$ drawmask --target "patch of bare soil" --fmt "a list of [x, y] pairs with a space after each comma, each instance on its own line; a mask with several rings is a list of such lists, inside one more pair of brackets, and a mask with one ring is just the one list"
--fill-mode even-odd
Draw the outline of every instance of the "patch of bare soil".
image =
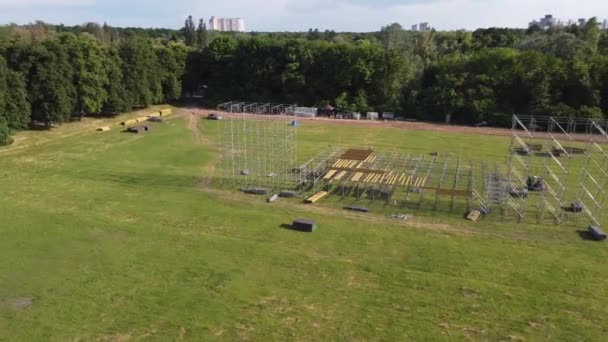
[[28, 297], [19, 297], [21, 298], [16, 298], [10, 299], [5, 302], [6, 306], [14, 310], [22, 310], [34, 304], [34, 298]]
[[200, 116], [195, 115], [194, 111], [192, 113], [188, 115], [188, 127], [192, 134], [196, 143], [201, 145], [206, 143], [207, 142], [200, 128], [199, 123]]

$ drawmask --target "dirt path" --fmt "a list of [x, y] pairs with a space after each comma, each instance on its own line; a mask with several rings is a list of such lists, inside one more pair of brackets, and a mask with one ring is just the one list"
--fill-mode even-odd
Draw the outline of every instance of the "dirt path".
[[[381, 121], [354, 120], [321, 118], [297, 118], [297, 120], [304, 122], [320, 122], [331, 125], [343, 125], [360, 126], [398, 129], [406, 131], [425, 131], [483, 135], [489, 136], [512, 137], [512, 130], [506, 128], [478, 127], [422, 122]], [[196, 108], [188, 108], [187, 110], [198, 115], [206, 117], [210, 113], [217, 113], [227, 117], [240, 114], [236, 114], [215, 110]], [[582, 134], [571, 134], [569, 138], [562, 134], [556, 133], [552, 135], [559, 139], [576, 141], [581, 142], [588, 142], [589, 136]], [[545, 132], [537, 132], [533, 135], [538, 139], [549, 139], [549, 134]], [[605, 144], [607, 141], [598, 135], [594, 140]], [[268, 115], [245, 114], [248, 116], [257, 117], [268, 117]], [[521, 135], [526, 135], [522, 130]]]
[[[200, 145], [209, 146], [210, 142], [201, 129], [200, 122], [201, 116], [189, 109], [182, 110], [180, 114], [186, 116], [188, 121], [187, 124], [188, 128], [191, 132], [193, 137], [196, 144]], [[213, 160], [203, 166], [202, 172], [202, 176], [200, 180], [200, 184], [201, 188], [206, 189], [209, 187], [214, 176], [216, 169], [216, 165], [218, 162], [218, 158], [214, 158]]]
[[196, 143], [202, 145], [206, 143], [207, 142], [202, 133], [200, 128], [199, 123], [200, 116], [198, 116], [193, 113], [192, 113], [188, 115], [188, 127], [192, 133], [194, 139]]
[[[404, 130], [411, 130], [434, 131], [459, 133], [468, 134], [474, 134], [500, 136], [511, 136], [511, 129], [481, 127], [481, 128], [465, 126], [439, 124], [435, 123], [415, 122], [383, 121], [352, 120], [323, 118], [296, 118], [300, 121], [307, 122], [320, 122], [335, 125], [344, 125], [361, 126], [385, 128], [394, 128]], [[197, 115], [206, 117], [210, 113], [217, 113], [227, 117], [239, 114], [236, 114], [215, 110], [196, 108], [187, 108], [186, 110]], [[249, 116], [256, 117], [269, 117], [266, 115], [246, 114]]]

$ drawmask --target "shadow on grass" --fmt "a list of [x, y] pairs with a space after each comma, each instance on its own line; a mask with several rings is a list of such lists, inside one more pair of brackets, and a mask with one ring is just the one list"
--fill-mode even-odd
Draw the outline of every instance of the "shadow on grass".
[[589, 231], [583, 230], [577, 230], [577, 233], [581, 239], [585, 241], [598, 242], [592, 235]]
[[292, 231], [295, 232], [302, 233], [306, 233], [302, 231], [294, 228], [292, 224], [281, 224], [279, 227], [279, 228]]
[[79, 179], [99, 182], [112, 183], [127, 186], [133, 186], [144, 187], [152, 189], [157, 188], [195, 188], [199, 183], [204, 175], [196, 176], [191, 176], [172, 174], [167, 174], [148, 172], [123, 172], [94, 170], [88, 170], [85, 172], [80, 172], [74, 175], [75, 179]]
[[291, 224], [282, 224], [278, 227], [280, 228], [288, 230], [295, 230]]

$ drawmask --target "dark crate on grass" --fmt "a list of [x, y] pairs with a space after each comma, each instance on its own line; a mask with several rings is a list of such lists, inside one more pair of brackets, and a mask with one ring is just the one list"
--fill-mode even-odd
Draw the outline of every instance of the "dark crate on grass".
[[244, 188], [243, 187], [242, 192], [247, 194], [262, 195], [266, 195], [269, 193], [269, 189], [265, 188]]
[[370, 208], [352, 205], [344, 208], [347, 210], [358, 212], [362, 212], [366, 213], [370, 212]]
[[317, 228], [317, 224], [315, 221], [308, 219], [296, 219], [293, 221], [292, 228], [295, 230], [305, 232], [314, 232]]
[[588, 229], [589, 231], [590, 236], [595, 240], [598, 241], [602, 241], [606, 240], [607, 236], [600, 228], [596, 226], [590, 225]]
[[293, 191], [282, 191], [279, 193], [279, 197], [288, 198], [293, 198], [297, 197], [297, 193]]

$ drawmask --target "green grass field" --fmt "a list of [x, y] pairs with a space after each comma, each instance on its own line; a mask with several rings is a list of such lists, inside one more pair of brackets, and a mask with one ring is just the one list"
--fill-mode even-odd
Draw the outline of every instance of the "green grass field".
[[[604, 244], [584, 241], [576, 234], [577, 226], [503, 224], [494, 219], [472, 224], [461, 218], [461, 213], [423, 212], [408, 223], [393, 222], [380, 214], [359, 214], [344, 212], [331, 202], [310, 207], [293, 200], [269, 205], [261, 198], [204, 187], [218, 157], [213, 144], [218, 134], [217, 122], [198, 122], [202, 140], [192, 133], [188, 118], [176, 117], [143, 136], [113, 132], [93, 133], [94, 121], [66, 125], [51, 132], [25, 132], [17, 136], [16, 144], [0, 151], [0, 341], [57, 340], [445, 340], [604, 340], [608, 333], [608, 247]], [[365, 144], [414, 152], [444, 151], [464, 154], [479, 150], [477, 158], [501, 162], [508, 142], [506, 138], [308, 123], [299, 128], [299, 156], [303, 160], [335, 142]], [[318, 220], [321, 228], [314, 234], [301, 234], [280, 227], [300, 215]]]

